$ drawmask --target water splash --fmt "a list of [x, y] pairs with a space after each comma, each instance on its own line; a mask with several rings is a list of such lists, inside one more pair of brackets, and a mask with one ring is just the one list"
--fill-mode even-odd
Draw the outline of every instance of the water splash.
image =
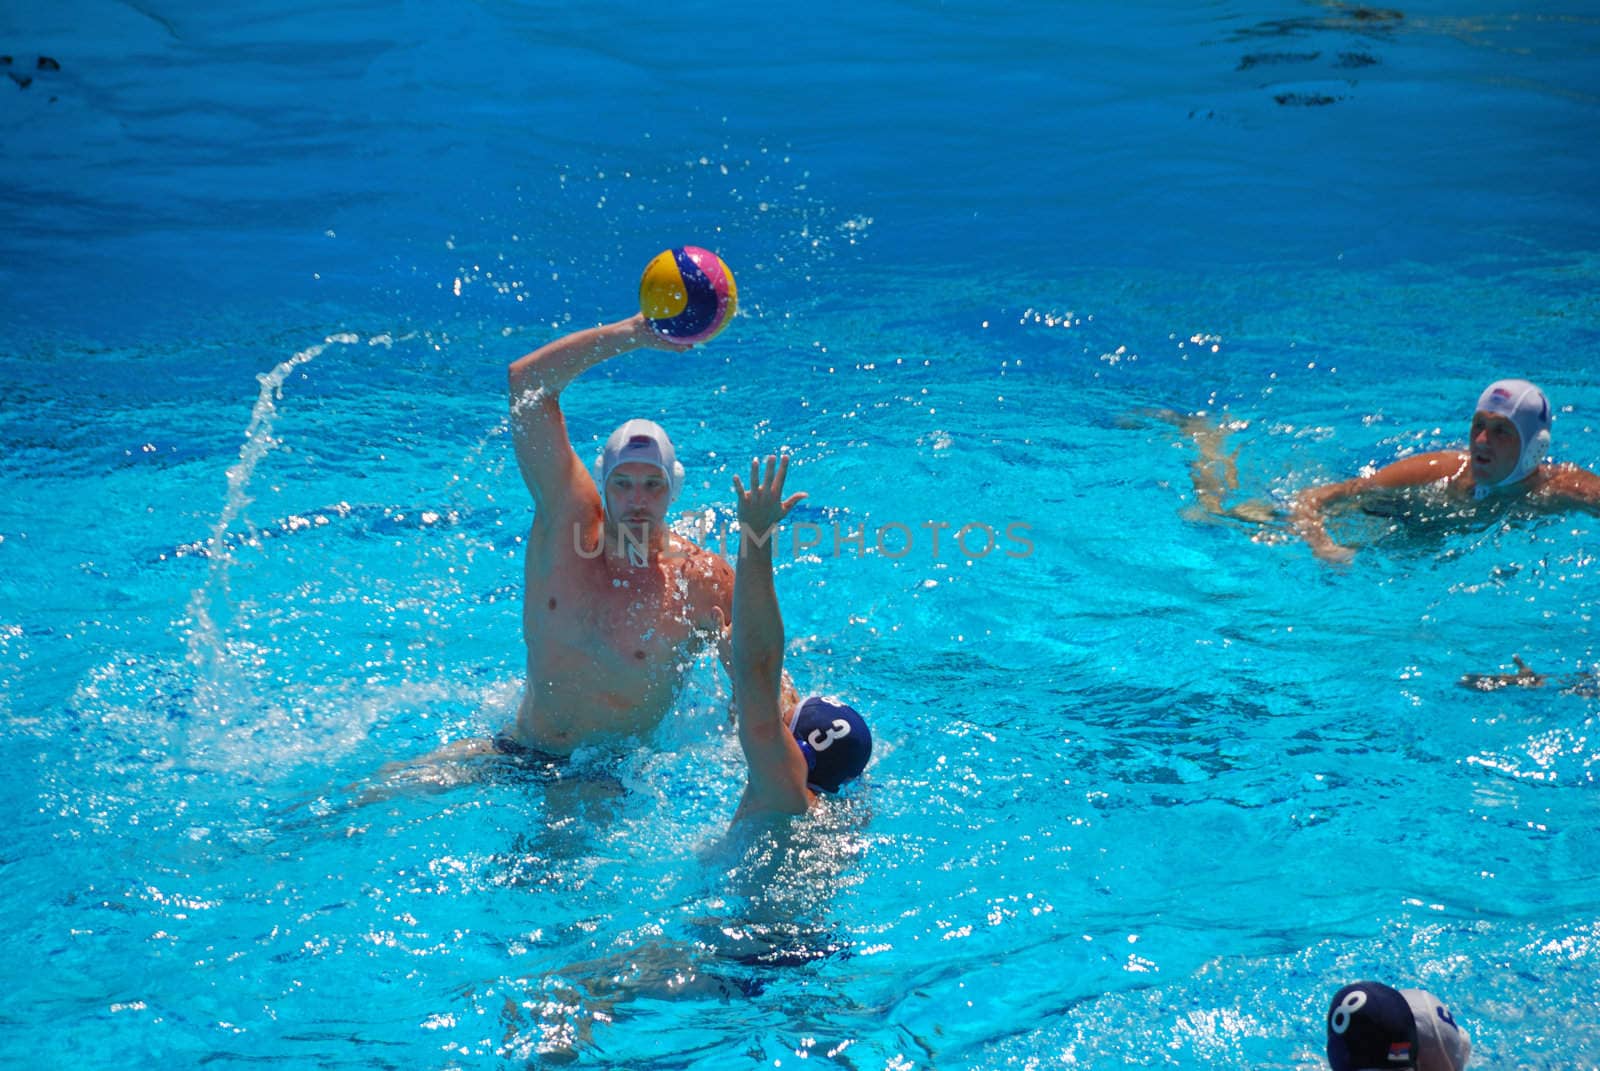
[[283, 398], [283, 385], [291, 372], [319, 356], [331, 344], [357, 344], [359, 337], [352, 333], [331, 334], [324, 342], [304, 349], [257, 378], [260, 388], [237, 460], [227, 471], [227, 497], [203, 550], [210, 563], [205, 582], [192, 593], [187, 608], [192, 625], [187, 638], [188, 659], [200, 676], [195, 698], [196, 706], [215, 714], [221, 714], [231, 664], [225, 639], [211, 612], [214, 603], [227, 600], [229, 571], [234, 561], [228, 535], [231, 526], [252, 499], [248, 489], [257, 466], [280, 442], [272, 435], [278, 402]]

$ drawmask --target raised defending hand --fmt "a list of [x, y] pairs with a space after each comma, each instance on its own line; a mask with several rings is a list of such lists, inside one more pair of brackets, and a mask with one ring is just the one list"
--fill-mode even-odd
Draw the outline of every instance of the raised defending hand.
[[763, 539], [797, 504], [808, 496], [802, 491], [783, 499], [783, 488], [789, 460], [788, 454], [778, 458], [769, 454], [765, 460], [765, 472], [763, 476], [761, 462], [753, 457], [750, 468], [750, 486], [747, 490], [736, 474], [733, 479], [739, 519], [742, 529]]

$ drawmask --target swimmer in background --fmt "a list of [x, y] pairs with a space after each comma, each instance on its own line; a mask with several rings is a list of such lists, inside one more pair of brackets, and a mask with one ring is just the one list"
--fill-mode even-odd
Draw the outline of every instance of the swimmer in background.
[[1542, 390], [1526, 380], [1504, 379], [1491, 384], [1479, 397], [1469, 428], [1468, 449], [1435, 451], [1404, 458], [1371, 474], [1307, 489], [1296, 496], [1290, 518], [1291, 528], [1307, 542], [1318, 557], [1333, 562], [1349, 561], [1355, 550], [1332, 541], [1325, 528], [1324, 513], [1328, 507], [1343, 500], [1356, 499], [1376, 491], [1434, 487], [1467, 520], [1511, 500], [1541, 512], [1559, 512], [1577, 508], [1600, 513], [1600, 477], [1572, 464], [1552, 464], [1542, 461], [1550, 444], [1551, 408]]
[[[1408, 507], [1387, 508], [1380, 498], [1399, 495], [1442, 508], [1436, 514], [1466, 526], [1512, 503], [1543, 514], [1578, 509], [1600, 514], [1600, 476], [1571, 464], [1544, 463], [1550, 440], [1551, 408], [1540, 388], [1522, 379], [1504, 379], [1491, 384], [1480, 396], [1470, 423], [1467, 449], [1433, 451], [1404, 458], [1370, 474], [1309, 488], [1296, 495], [1287, 516], [1289, 530], [1304, 540], [1318, 557], [1330, 562], [1348, 562], [1356, 551], [1334, 541], [1327, 531], [1325, 517], [1330, 507], [1352, 500], [1372, 512], [1396, 516]], [[1222, 447], [1229, 430], [1199, 416], [1162, 415], [1194, 439], [1201, 457], [1190, 467], [1199, 506], [1208, 515], [1264, 524], [1275, 518], [1270, 506], [1261, 502], [1226, 505], [1226, 498], [1238, 488], [1236, 454], [1225, 454]]]
[[794, 815], [806, 813], [818, 802], [820, 793], [836, 793], [844, 783], [861, 774], [871, 757], [872, 739], [866, 723], [852, 707], [816, 695], [802, 701], [783, 668], [785, 634], [773, 578], [773, 548], [776, 526], [806, 496], [804, 492], [782, 496], [789, 458], [767, 456], [763, 475], [761, 463], [752, 458], [748, 490], [735, 475], [733, 482], [740, 525], [740, 549], [733, 596], [733, 617], [727, 632], [731, 647], [730, 671], [740, 744], [747, 762], [747, 782], [733, 822], [764, 815]]
[[[1458, 682], [1461, 686], [1477, 691], [1489, 692], [1508, 687], [1533, 688], [1544, 688], [1553, 681], [1550, 675], [1537, 672], [1523, 661], [1519, 656], [1513, 655], [1516, 672], [1487, 674], [1477, 673], [1464, 674]], [[1559, 694], [1594, 698], [1600, 695], [1600, 676], [1592, 673], [1571, 673], [1555, 679]]]

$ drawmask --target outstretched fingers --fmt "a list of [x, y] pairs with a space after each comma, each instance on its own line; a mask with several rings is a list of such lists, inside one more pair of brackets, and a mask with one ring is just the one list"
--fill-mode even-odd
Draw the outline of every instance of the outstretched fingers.
[[767, 473], [766, 486], [778, 510], [778, 519], [784, 518], [797, 504], [809, 496], [804, 492], [797, 492], [784, 499], [782, 495], [791, 455], [784, 454], [775, 458], [769, 454], [767, 461]]
[[789, 454], [751, 458], [748, 482], [735, 475], [732, 480], [741, 521], [767, 528], [781, 520], [801, 501], [809, 496], [802, 491], [784, 498], [783, 491], [790, 460]]

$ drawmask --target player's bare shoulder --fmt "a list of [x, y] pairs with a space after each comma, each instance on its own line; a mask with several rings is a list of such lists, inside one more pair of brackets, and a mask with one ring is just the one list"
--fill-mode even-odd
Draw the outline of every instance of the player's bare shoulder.
[[1466, 454], [1458, 450], [1441, 450], [1412, 455], [1393, 462], [1378, 471], [1368, 482], [1372, 487], [1389, 488], [1419, 487], [1448, 481], [1452, 487], [1464, 480], [1466, 473]]
[[681, 556], [685, 576], [691, 584], [701, 583], [713, 585], [726, 585], [731, 589], [733, 570], [721, 556], [687, 539], [675, 536], [673, 550]]
[[708, 616], [713, 606], [722, 607], [726, 613], [731, 606], [734, 571], [720, 555], [689, 540], [674, 536], [672, 550], [678, 558], [688, 600], [696, 617]]
[[1600, 476], [1571, 463], [1560, 463], [1543, 466], [1541, 472], [1543, 478], [1534, 496], [1555, 508], [1579, 507], [1600, 512]]

